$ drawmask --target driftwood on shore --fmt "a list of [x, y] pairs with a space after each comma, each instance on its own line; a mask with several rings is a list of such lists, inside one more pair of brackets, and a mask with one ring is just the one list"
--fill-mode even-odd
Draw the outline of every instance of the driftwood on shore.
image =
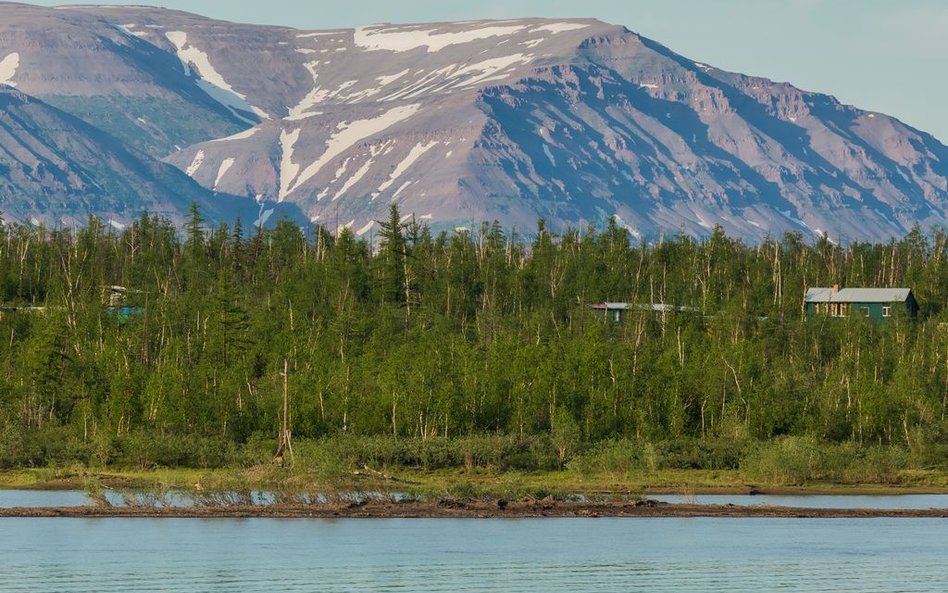
[[352, 474], [357, 477], [369, 477], [381, 479], [387, 481], [404, 484], [413, 485], [420, 485], [420, 483], [390, 475], [385, 473], [374, 470], [364, 465], [363, 464], [362, 469], [353, 471]]
[[444, 498], [436, 501], [411, 500], [402, 502], [371, 500], [354, 503], [244, 505], [178, 507], [118, 506], [112, 507], [90, 506], [46, 508], [0, 508], [0, 518], [20, 517], [131, 518], [429, 518], [629, 517], [713, 517], [836, 518], [948, 518], [948, 509], [830, 509], [796, 508], [760, 505], [744, 506], [724, 505], [669, 504], [651, 500], [591, 502], [559, 501], [550, 498], [541, 500], [511, 500], [499, 505], [497, 500]]

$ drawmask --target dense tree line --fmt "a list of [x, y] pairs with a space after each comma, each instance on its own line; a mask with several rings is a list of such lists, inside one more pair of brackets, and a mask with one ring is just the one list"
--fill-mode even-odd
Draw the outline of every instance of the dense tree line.
[[[117, 441], [135, 437], [169, 439], [195, 435], [228, 446], [277, 437], [286, 359], [294, 439], [344, 434], [426, 439], [498, 435], [520, 440], [551, 433], [563, 456], [570, 443], [622, 439], [660, 441], [680, 438], [764, 440], [788, 434], [838, 443], [893, 444], [908, 448], [940, 446], [948, 442], [948, 233], [914, 231], [898, 242], [837, 246], [825, 238], [809, 245], [798, 233], [750, 246], [716, 231], [703, 241], [676, 235], [646, 245], [618, 226], [553, 234], [540, 222], [527, 239], [494, 223], [467, 232], [437, 233], [394, 209], [370, 239], [282, 222], [271, 229], [208, 228], [195, 208], [184, 230], [147, 213], [120, 232], [94, 218], [78, 230], [5, 224], [0, 231], [0, 464], [42, 463], [63, 454], [56, 443], [67, 442], [106, 463]], [[881, 324], [858, 318], [804, 320], [802, 298], [807, 286], [911, 286], [922, 309], [918, 319], [897, 318]], [[680, 305], [697, 309], [678, 313], [632, 311], [622, 323], [612, 323], [588, 305], [606, 300]]]

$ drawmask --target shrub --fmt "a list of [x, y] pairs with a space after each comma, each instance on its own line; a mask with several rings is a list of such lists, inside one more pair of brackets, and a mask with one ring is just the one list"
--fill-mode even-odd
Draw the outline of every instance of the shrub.
[[812, 436], [802, 437], [786, 437], [754, 446], [741, 463], [741, 468], [749, 478], [775, 485], [800, 485], [815, 481], [829, 481], [841, 483], [893, 483], [898, 481], [900, 472], [911, 467], [910, 454], [906, 449], [895, 445], [863, 447], [855, 443], [822, 443]]
[[644, 448], [639, 441], [613, 439], [599, 442], [594, 444], [583, 453], [575, 456], [567, 463], [567, 468], [583, 475], [591, 475], [602, 472], [615, 473], [627, 473], [635, 469], [642, 469], [646, 467], [644, 457]]

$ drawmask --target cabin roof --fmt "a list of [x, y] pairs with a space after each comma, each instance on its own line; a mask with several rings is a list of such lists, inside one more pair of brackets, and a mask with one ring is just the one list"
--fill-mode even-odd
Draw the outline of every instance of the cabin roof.
[[606, 303], [595, 304], [591, 305], [592, 308], [598, 310], [623, 310], [631, 308], [631, 306], [629, 303], [619, 302], [604, 302]]
[[904, 302], [908, 300], [912, 290], [908, 288], [846, 288], [835, 290], [831, 287], [814, 287], [807, 290], [805, 297], [805, 303], [881, 303]]
[[592, 309], [605, 311], [628, 310], [650, 311], [657, 312], [697, 312], [700, 310], [694, 307], [680, 306], [662, 303], [637, 303], [637, 304], [622, 302], [606, 302], [603, 303], [591, 305]]

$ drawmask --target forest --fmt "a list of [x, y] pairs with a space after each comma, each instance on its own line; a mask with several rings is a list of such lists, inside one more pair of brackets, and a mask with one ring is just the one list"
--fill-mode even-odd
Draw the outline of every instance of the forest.
[[[526, 233], [487, 223], [473, 229], [438, 233], [394, 208], [369, 237], [279, 222], [270, 229], [208, 224], [195, 206], [182, 229], [160, 216], [145, 214], [121, 231], [95, 218], [75, 229], [13, 224], [0, 225], [0, 469], [80, 463], [92, 466], [207, 467], [269, 463], [280, 435], [284, 380], [289, 400], [288, 422], [298, 462], [377, 466], [558, 468], [609, 467], [760, 468], [788, 457], [798, 457], [812, 475], [815, 457], [847, 456], [848, 462], [888, 469], [947, 469], [948, 452], [948, 232], [916, 230], [886, 244], [809, 242], [797, 233], [749, 245], [716, 230], [701, 241], [678, 234], [643, 243], [618, 225], [551, 233], [541, 221]], [[896, 316], [889, 320], [805, 318], [802, 298], [808, 286], [911, 287], [920, 306], [919, 317]], [[590, 307], [605, 301], [674, 305], [681, 312], [633, 308], [619, 324]]]

